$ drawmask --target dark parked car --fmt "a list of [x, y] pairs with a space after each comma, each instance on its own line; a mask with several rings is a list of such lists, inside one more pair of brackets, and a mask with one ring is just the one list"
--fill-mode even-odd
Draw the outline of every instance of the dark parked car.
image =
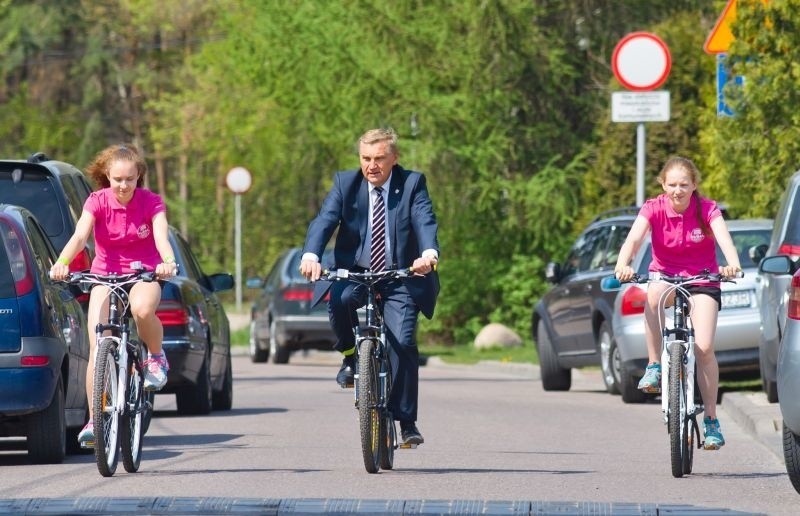
[[[250, 278], [247, 282], [247, 287], [262, 289], [251, 308], [250, 357], [253, 362], [264, 362], [271, 357], [272, 362], [278, 364], [288, 363], [291, 352], [296, 350], [315, 349], [331, 350], [336, 338], [330, 325], [326, 303], [320, 303], [315, 307], [311, 307], [313, 285], [300, 275], [299, 268], [302, 252], [301, 248], [292, 248], [281, 255], [274, 264], [266, 279], [258, 278]], [[332, 251], [326, 250], [321, 263], [330, 263]]]
[[230, 273], [205, 274], [196, 259], [188, 244], [174, 228], [170, 228], [170, 239], [179, 268], [178, 274], [163, 285], [161, 302], [156, 312], [164, 327], [163, 347], [170, 365], [167, 383], [159, 394], [172, 393], [176, 395], [177, 409], [180, 414], [206, 414], [213, 410], [229, 410], [232, 406], [232, 386], [233, 378], [231, 365], [230, 328], [228, 318], [216, 293], [234, 288], [234, 279]]
[[77, 452], [77, 434], [88, 418], [88, 407], [85, 385], [90, 348], [84, 312], [67, 285], [49, 280], [49, 271], [58, 256], [43, 229], [31, 212], [22, 207], [0, 204], [0, 337], [0, 437], [26, 437], [29, 457], [36, 463], [60, 463], [68, 450]]
[[[611, 323], [616, 292], [604, 292], [601, 288], [601, 280], [613, 273], [619, 251], [638, 213], [638, 208], [630, 207], [602, 213], [592, 221], [575, 242], [563, 264], [552, 262], [547, 265], [545, 277], [553, 285], [534, 307], [532, 318], [532, 333], [539, 354], [541, 379], [544, 390], [552, 391], [567, 390], [571, 387], [571, 368], [603, 364], [605, 369], [609, 369], [611, 357], [608, 338], [603, 337], [611, 334]], [[611, 392], [615, 392], [616, 385], [607, 383], [606, 387]], [[612, 377], [604, 371], [603, 377], [606, 382]]]
[[[50, 159], [42, 153], [35, 153], [26, 160], [0, 160], [0, 202], [22, 206], [31, 211], [39, 221], [57, 252], [61, 251], [73, 233], [85, 201], [92, 189], [85, 175], [75, 167], [67, 163]], [[70, 265], [70, 271], [79, 271], [89, 269], [93, 255], [93, 243], [89, 242], [85, 250], [77, 255]]]

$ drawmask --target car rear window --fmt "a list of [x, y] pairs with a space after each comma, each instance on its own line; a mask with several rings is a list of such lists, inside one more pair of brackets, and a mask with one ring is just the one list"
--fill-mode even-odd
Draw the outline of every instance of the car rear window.
[[[55, 237], [65, 232], [64, 224], [58, 198], [58, 187], [54, 184], [57, 180], [50, 175], [26, 168], [21, 163], [19, 167], [11, 166], [4, 166], [0, 171], [0, 203], [14, 204], [22, 206], [33, 212], [49, 237]], [[13, 179], [17, 177], [17, 182]]]
[[[769, 245], [771, 234], [771, 229], [754, 229], [750, 230], [731, 230], [731, 236], [738, 254], [741, 266], [745, 268], [751, 268], [756, 266], [748, 253], [751, 247], [762, 245]], [[717, 262], [721, 264], [727, 263], [720, 248], [717, 246]]]

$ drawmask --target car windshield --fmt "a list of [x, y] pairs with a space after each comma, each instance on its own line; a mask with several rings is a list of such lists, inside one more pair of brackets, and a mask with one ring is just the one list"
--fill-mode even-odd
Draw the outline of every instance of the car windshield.
[[[48, 175], [33, 172], [20, 168], [0, 169], [0, 203], [14, 204], [25, 207], [35, 215], [45, 230], [48, 236], [53, 237], [61, 234], [64, 230], [63, 222], [55, 187], [52, 183], [55, 179]], [[15, 175], [21, 178], [14, 182]]]

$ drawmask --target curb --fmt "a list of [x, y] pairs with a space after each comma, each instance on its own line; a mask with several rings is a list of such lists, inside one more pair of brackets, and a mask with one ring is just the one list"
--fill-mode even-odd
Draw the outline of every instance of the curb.
[[782, 419], [779, 405], [769, 403], [766, 399], [766, 395], [762, 392], [753, 393], [733, 392], [725, 392], [722, 397], [721, 408], [748, 433], [760, 442], [782, 462], [784, 462], [782, 434]]

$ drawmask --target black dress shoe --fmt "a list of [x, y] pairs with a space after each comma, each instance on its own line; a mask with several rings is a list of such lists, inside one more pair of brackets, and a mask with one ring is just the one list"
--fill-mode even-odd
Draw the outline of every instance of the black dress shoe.
[[401, 422], [401, 438], [403, 444], [412, 445], [418, 445], [424, 443], [424, 439], [423, 437], [413, 422]]
[[336, 378], [337, 383], [343, 388], [352, 388], [354, 385], [355, 359], [354, 355], [344, 357], [342, 364]]

